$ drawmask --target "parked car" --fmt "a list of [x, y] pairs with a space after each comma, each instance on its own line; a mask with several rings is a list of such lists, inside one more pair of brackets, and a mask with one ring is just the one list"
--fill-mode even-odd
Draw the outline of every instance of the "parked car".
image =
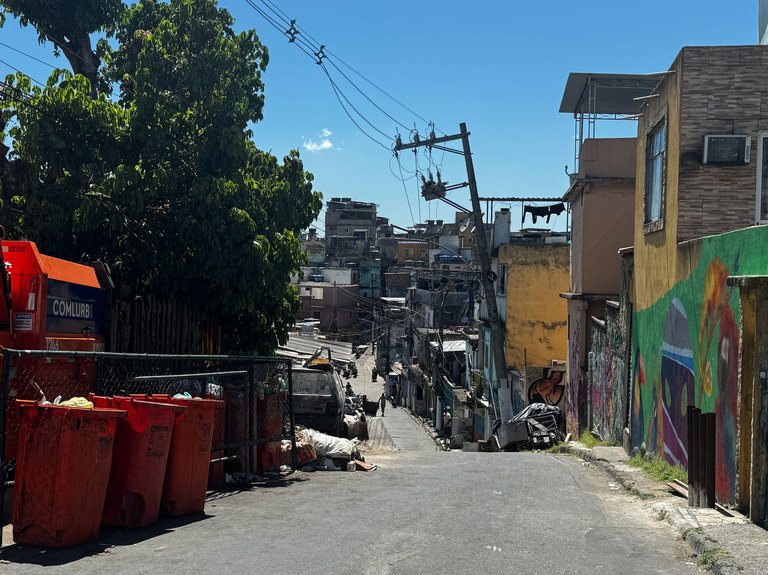
[[341, 436], [342, 429], [345, 395], [343, 382], [330, 363], [302, 367], [294, 367], [292, 371], [294, 416], [296, 424], [305, 426], [330, 435]]

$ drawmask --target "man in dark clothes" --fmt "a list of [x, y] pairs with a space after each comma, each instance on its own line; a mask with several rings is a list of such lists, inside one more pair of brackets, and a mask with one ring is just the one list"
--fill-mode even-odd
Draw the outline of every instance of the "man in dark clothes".
[[381, 412], [381, 415], [383, 418], [385, 409], [386, 403], [386, 397], [384, 393], [382, 393], [379, 399], [379, 404]]

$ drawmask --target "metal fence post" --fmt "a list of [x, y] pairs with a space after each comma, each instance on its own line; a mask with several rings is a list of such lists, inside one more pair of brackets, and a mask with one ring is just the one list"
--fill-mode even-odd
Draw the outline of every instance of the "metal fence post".
[[690, 507], [699, 507], [699, 467], [698, 422], [700, 410], [692, 405], [689, 405], [687, 414], [688, 439], [688, 503]]
[[5, 507], [6, 464], [5, 457], [5, 449], [7, 434], [7, 423], [6, 414], [8, 394], [8, 387], [10, 371], [10, 359], [11, 355], [8, 349], [4, 349], [2, 356], [2, 381], [0, 384], [0, 548], [2, 548], [3, 540], [2, 534], [3, 518], [3, 514]]
[[250, 357], [248, 369], [248, 397], [246, 403], [248, 411], [248, 422], [247, 427], [248, 431], [248, 435], [246, 443], [246, 482], [248, 482], [248, 476], [252, 473], [256, 474], [257, 470], [254, 466], [252, 469], [252, 451], [256, 443], [254, 438], [255, 424], [254, 412], [256, 408], [255, 401], [255, 360]]
[[705, 435], [704, 439], [705, 445], [705, 457], [706, 457], [704, 482], [706, 502], [702, 505], [714, 509], [716, 505], [716, 468], [715, 464], [716, 450], [716, 414], [713, 412], [704, 414]]
[[292, 362], [287, 361], [288, 396], [290, 427], [290, 436], [292, 449], [291, 454], [292, 468], [297, 471], [298, 458], [296, 441], [295, 426], [293, 395], [292, 368]]

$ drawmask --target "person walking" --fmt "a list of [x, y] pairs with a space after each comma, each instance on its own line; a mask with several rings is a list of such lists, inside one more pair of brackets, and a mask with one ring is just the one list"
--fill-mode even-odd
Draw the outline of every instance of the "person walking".
[[386, 397], [384, 393], [382, 393], [379, 399], [379, 404], [381, 412], [381, 416], [383, 417], [384, 415], [386, 403]]

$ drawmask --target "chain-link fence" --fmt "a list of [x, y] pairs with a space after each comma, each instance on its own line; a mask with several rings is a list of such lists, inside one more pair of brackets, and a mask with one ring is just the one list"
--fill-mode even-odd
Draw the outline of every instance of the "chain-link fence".
[[[72, 352], [22, 351], [5, 349], [2, 356], [2, 378], [0, 385], [0, 503], [4, 502], [5, 488], [13, 483], [20, 420], [17, 400], [41, 400], [43, 395], [50, 402], [95, 394], [109, 396], [137, 394], [174, 394], [188, 392], [191, 396], [223, 400], [215, 415], [209, 483], [213, 485], [224, 483], [225, 475], [246, 482], [251, 474], [278, 470], [282, 462], [292, 466], [295, 461], [294, 423], [292, 401], [291, 363], [287, 360], [257, 357], [160, 355]], [[282, 447], [284, 438], [291, 441], [291, 452]]]

